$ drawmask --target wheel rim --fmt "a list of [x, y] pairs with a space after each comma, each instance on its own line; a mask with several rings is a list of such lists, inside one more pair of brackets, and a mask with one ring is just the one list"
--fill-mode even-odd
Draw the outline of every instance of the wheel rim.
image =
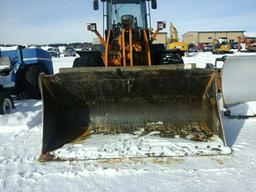
[[4, 114], [10, 113], [13, 107], [12, 106], [12, 102], [9, 98], [5, 98], [3, 102], [3, 110]]

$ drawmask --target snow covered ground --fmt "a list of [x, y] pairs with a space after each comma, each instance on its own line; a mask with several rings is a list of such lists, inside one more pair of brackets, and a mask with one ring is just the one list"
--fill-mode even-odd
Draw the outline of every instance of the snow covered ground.
[[[0, 191], [8, 192], [19, 191], [43, 191], [47, 192], [74, 191], [91, 191], [95, 192], [110, 191], [143, 191], [147, 192], [178, 191], [187, 192], [192, 191], [217, 192], [224, 192], [228, 191], [237, 192], [245, 191], [250, 192], [256, 191], [256, 118], [244, 119], [229, 119], [223, 116], [224, 109], [221, 108], [222, 116], [227, 142], [234, 152], [230, 155], [222, 156], [212, 156], [176, 158], [169, 158], [142, 160], [143, 159], [116, 161], [73, 161], [41, 163], [37, 161], [40, 153], [41, 144], [42, 114], [42, 105], [41, 101], [29, 100], [23, 101], [16, 101], [16, 109], [10, 114], [4, 116], [0, 116]], [[209, 53], [199, 53], [193, 57], [188, 57], [184, 58], [185, 62], [194, 63], [201, 67], [205, 67], [206, 63], [214, 63], [216, 56]], [[66, 58], [62, 57], [53, 59], [55, 73], [57, 73], [60, 67], [70, 67], [74, 58]]]

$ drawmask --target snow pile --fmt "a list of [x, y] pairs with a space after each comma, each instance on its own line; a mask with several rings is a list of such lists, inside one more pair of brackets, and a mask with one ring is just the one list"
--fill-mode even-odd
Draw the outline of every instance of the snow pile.
[[216, 58], [220, 58], [224, 55], [214, 55], [210, 52], [198, 52], [196, 55], [188, 57], [183, 57], [184, 63], [196, 63], [196, 67], [199, 68], [205, 68], [207, 63], [215, 64], [215, 62]]
[[186, 139], [176, 138], [162, 138], [155, 135], [156, 133], [153, 132], [147, 135], [142, 136], [126, 134], [114, 135], [94, 135], [87, 139], [81, 143], [77, 144], [68, 144], [54, 152], [55, 156], [61, 159], [93, 160], [100, 159], [132, 158], [162, 157], [177, 157], [207, 155], [217, 155], [230, 154], [231, 152], [230, 148], [225, 146], [222, 141], [217, 135], [213, 136], [209, 142], [197, 142]]
[[30, 130], [28, 129], [34, 128], [38, 126], [41, 126], [42, 120], [42, 103], [41, 101], [33, 100], [27, 100], [25, 101], [15, 101], [15, 109], [9, 114], [4, 115], [0, 115], [0, 134], [3, 133], [9, 133], [25, 131]]
[[[214, 55], [210, 52], [199, 52], [196, 54], [192, 56], [187, 57], [183, 57], [184, 63], [196, 63], [197, 68], [205, 68], [207, 63], [209, 63], [215, 65], [215, 62], [216, 58], [220, 58], [226, 55], [228, 56], [232, 56], [247, 55], [256, 55], [255, 53], [244, 53], [238, 52], [236, 51], [238, 50], [234, 51], [234, 54], [216, 55]], [[222, 67], [222, 62], [218, 62], [218, 67]]]
[[15, 107], [11, 112], [11, 113], [3, 115], [0, 115], [0, 135], [3, 134], [19, 134], [22, 132], [26, 132], [32, 130], [34, 130], [41, 131], [42, 125], [42, 101], [34, 100], [14, 100], [15, 106]]

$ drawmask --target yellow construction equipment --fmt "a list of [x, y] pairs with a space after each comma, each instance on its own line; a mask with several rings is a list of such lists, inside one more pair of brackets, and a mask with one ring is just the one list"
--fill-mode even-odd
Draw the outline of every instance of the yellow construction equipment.
[[[152, 35], [148, 27], [149, 3], [153, 9], [157, 8], [156, 1], [136, 0], [115, 0], [107, 1], [103, 0], [104, 13], [106, 20], [105, 38], [103, 38], [97, 30], [97, 25], [93, 23], [88, 25], [88, 29], [96, 34], [104, 47], [103, 51], [87, 51], [79, 52], [80, 57], [75, 60], [73, 68], [60, 69], [60, 73], [52, 76], [41, 76], [43, 105], [43, 140], [40, 160], [43, 161], [66, 158], [61, 153], [70, 152], [71, 146], [65, 148], [71, 141], [83, 146], [73, 159], [81, 158], [82, 153], [85, 160], [91, 159], [176, 156], [197, 155], [213, 155], [231, 153], [227, 149], [216, 96], [215, 80], [216, 76], [215, 70], [197, 69], [190, 65], [183, 64], [182, 58], [176, 50], [165, 50], [163, 46], [152, 43], [159, 31], [166, 27], [164, 22], [158, 22], [157, 30]], [[94, 0], [94, 9], [98, 10], [99, 2]]]
[[181, 42], [179, 41], [178, 32], [176, 28], [173, 24], [174, 23], [170, 23], [170, 40], [168, 44], [167, 43], [167, 48], [170, 49], [178, 49], [182, 52], [183, 56], [188, 50], [188, 44], [184, 42]]
[[227, 54], [227, 53], [231, 54], [234, 52], [232, 51], [231, 50], [231, 45], [228, 41], [227, 38], [217, 38], [219, 39], [214, 39], [214, 43], [212, 53], [215, 54]]

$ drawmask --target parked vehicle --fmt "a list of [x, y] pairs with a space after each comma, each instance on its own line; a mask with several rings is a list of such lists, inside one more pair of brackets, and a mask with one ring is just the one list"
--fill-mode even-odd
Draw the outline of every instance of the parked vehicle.
[[197, 52], [197, 49], [195, 44], [191, 43], [188, 45], [188, 52]]
[[232, 44], [231, 42], [231, 48], [234, 49], [238, 49], [238, 43], [237, 42], [233, 42]]
[[17, 50], [4, 51], [0, 51], [0, 114], [8, 113], [14, 107], [11, 95], [15, 95], [20, 98], [39, 99], [41, 98], [40, 85], [40, 74], [53, 74], [53, 69], [51, 57], [49, 53], [41, 49], [35, 48], [26, 48], [19, 46]]
[[76, 56], [76, 52], [72, 47], [68, 47], [70, 48], [67, 48], [63, 51], [64, 55], [64, 57], [75, 57]]
[[8, 57], [0, 57], [0, 114], [4, 114], [12, 112], [11, 111], [14, 107], [13, 99], [12, 99], [11, 95], [8, 90], [9, 87], [13, 87], [14, 85], [15, 84], [11, 81], [10, 80], [11, 76], [9, 75], [10, 69], [9, 70], [10, 62], [10, 61]]
[[60, 57], [60, 53], [61, 54], [58, 48], [56, 47], [51, 47], [53, 48], [48, 48], [48, 51], [52, 57]]
[[248, 48], [255, 43], [256, 43], [256, 37], [245, 37], [243, 38], [239, 38], [238, 43], [238, 51], [241, 52], [250, 52], [255, 50], [253, 48], [251, 49]]
[[203, 48], [203, 51], [206, 52], [211, 52], [213, 48], [213, 45], [211, 44], [205, 44]]
[[204, 47], [204, 44], [200, 43], [196, 44], [195, 46], [198, 52], [199, 51], [203, 51]]
[[253, 43], [249, 45], [247, 49], [249, 52], [256, 52], [256, 43]]

